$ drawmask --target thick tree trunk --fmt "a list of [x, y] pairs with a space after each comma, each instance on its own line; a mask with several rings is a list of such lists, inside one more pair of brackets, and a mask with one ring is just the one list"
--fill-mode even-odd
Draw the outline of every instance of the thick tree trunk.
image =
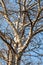
[[8, 61], [8, 65], [20, 65], [21, 56], [23, 55], [21, 55], [17, 56], [19, 55], [13, 54], [15, 53], [11, 51], [13, 50], [9, 50], [9, 56]]
[[15, 64], [13, 65], [20, 65], [21, 55], [19, 58], [16, 54], [15, 57]]

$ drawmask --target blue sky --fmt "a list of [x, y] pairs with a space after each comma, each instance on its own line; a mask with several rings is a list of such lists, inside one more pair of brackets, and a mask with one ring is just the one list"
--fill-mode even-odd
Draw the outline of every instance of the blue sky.
[[[2, 29], [6, 28], [7, 24], [7, 23], [4, 22], [6, 20], [2, 21], [3, 22], [2, 24], [1, 30]], [[5, 47], [1, 39], [0, 40], [0, 48], [5, 48]], [[34, 57], [31, 57], [31, 61], [34, 61], [34, 63], [37, 62], [38, 59]], [[6, 65], [6, 62], [4, 60], [0, 59], [0, 62], [3, 64], [1, 65]], [[43, 54], [43, 50], [38, 49], [38, 52]], [[22, 57], [22, 59], [26, 59], [24, 58], [28, 59], [30, 57]], [[13, 1], [17, 1], [15, 0], [10, 0], [11, 4], [12, 3], [14, 2]], [[41, 38], [42, 38], [43, 38], [42, 36], [40, 35], [42, 34], [37, 35]], [[27, 52], [28, 54], [32, 53], [30, 54], [34, 54], [36, 53], [30, 52], [29, 53]], [[42, 41], [41, 43], [43, 44], [43, 39], [40, 41]], [[35, 1], [33, 0], [32, 0], [31, 4], [32, 3]], [[17, 9], [18, 9], [17, 5], [16, 7], [15, 5], [16, 8]], [[42, 48], [41, 46], [42, 49], [43, 47], [43, 45], [42, 45], [41, 44]], [[42, 60], [43, 62], [43, 57], [41, 58]], [[24, 62], [30, 61], [28, 60]], [[22, 61], [21, 64], [22, 65], [23, 65]], [[0, 21], [1, 23], [1, 19]], [[41, 65], [43, 65], [42, 63]], [[0, 10], [1, 10], [1, 9], [0, 8]], [[30, 47], [30, 46], [29, 45], [29, 47]], [[36, 65], [36, 64], [35, 63], [35, 65]], [[14, 3], [15, 4], [15, 2]]]

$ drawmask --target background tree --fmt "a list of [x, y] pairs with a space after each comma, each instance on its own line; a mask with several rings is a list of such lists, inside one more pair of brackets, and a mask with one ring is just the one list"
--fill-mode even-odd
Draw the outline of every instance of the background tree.
[[43, 56], [43, 0], [0, 0], [0, 59], [3, 59], [6, 64], [9, 65], [22, 65], [20, 64], [27, 65], [33, 65], [31, 64], [35, 65], [39, 65], [43, 64], [43, 60], [42, 62]]

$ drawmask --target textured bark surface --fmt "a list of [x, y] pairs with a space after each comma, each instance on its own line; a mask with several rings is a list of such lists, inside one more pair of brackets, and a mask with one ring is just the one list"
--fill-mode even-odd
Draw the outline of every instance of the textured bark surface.
[[19, 54], [15, 54], [14, 52], [11, 51], [13, 50], [9, 50], [8, 53], [8, 65], [20, 65], [21, 56], [23, 56]]

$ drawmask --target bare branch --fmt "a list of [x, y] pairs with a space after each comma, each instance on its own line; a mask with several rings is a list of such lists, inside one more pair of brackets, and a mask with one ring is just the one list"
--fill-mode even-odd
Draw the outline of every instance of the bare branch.
[[[9, 37], [5, 35], [0, 31], [0, 38], [5, 42], [7, 46], [11, 48], [14, 52], [16, 55], [16, 51], [12, 48], [11, 44], [8, 44], [10, 43], [6, 40], [6, 36], [8, 39]], [[10, 40], [11, 40], [11, 39], [10, 38]]]
[[13, 24], [10, 20], [7, 14], [7, 10], [4, 2], [3, 0], [1, 1], [2, 7], [3, 7], [5, 11], [5, 15], [4, 16], [9, 24], [12, 28], [14, 32], [14, 35], [16, 35], [18, 39], [18, 42], [21, 47], [22, 43], [21, 45], [21, 39], [20, 39], [17, 31]]

